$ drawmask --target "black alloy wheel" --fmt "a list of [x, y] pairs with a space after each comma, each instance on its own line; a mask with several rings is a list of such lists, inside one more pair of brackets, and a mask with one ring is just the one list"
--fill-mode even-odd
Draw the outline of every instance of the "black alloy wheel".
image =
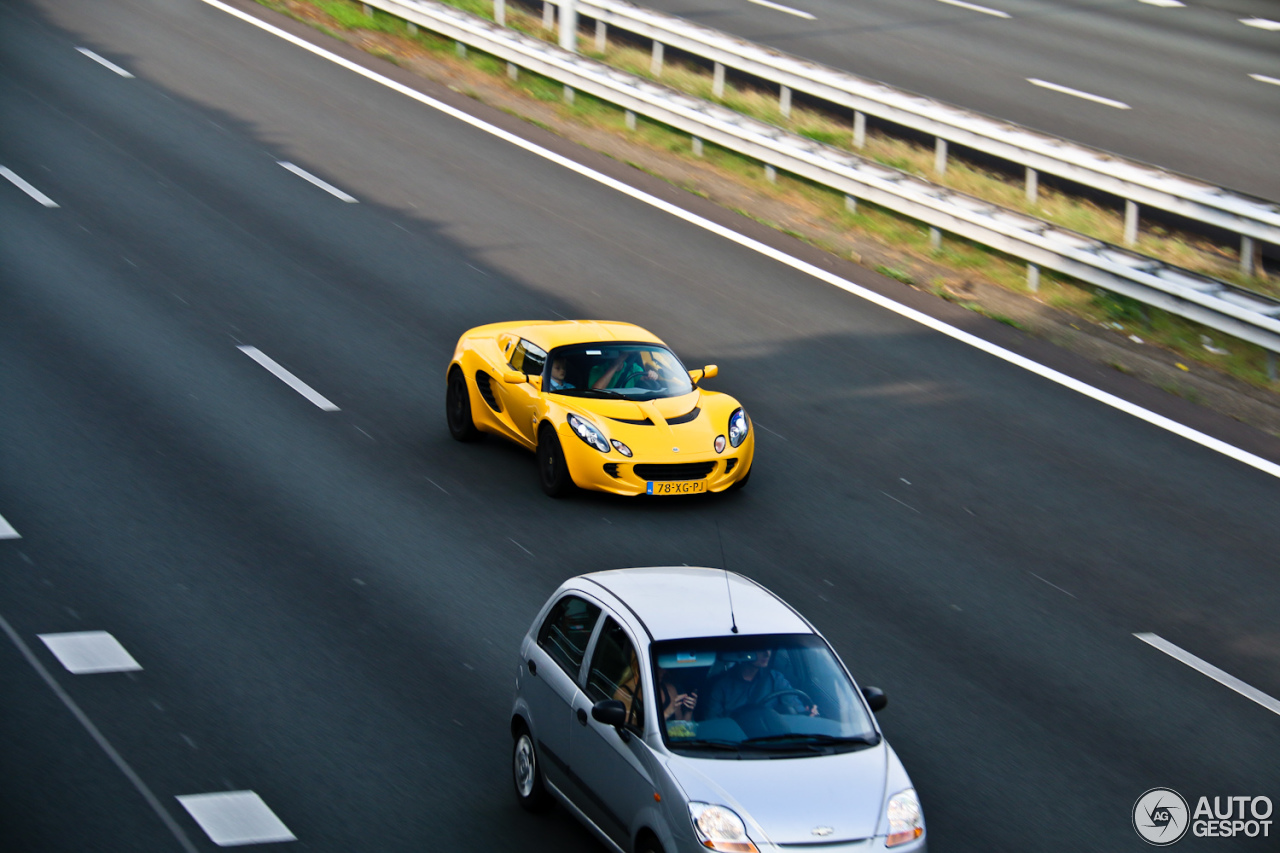
[[479, 434], [472, 419], [469, 394], [465, 378], [461, 369], [456, 366], [448, 376], [446, 399], [446, 412], [449, 429], [453, 439], [463, 442], [475, 441]]
[[545, 494], [557, 498], [566, 495], [574, 485], [566, 463], [561, 445], [555, 431], [550, 424], [543, 424], [538, 433], [537, 458], [540, 483]]

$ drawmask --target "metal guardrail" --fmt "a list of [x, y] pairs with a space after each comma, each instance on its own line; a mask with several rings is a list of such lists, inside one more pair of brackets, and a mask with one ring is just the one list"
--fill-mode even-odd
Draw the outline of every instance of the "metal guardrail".
[[1043, 267], [1170, 312], [1280, 353], [1280, 302], [998, 206], [791, 133], [720, 106], [630, 74], [509, 29], [456, 8], [427, 0], [364, 0], [366, 4], [506, 61], [512, 71], [520, 67], [565, 85], [567, 99], [577, 90], [691, 135], [696, 151], [705, 140], [763, 163], [766, 170], [782, 170], [845, 193], [850, 199], [863, 199], [930, 225], [938, 235], [945, 230], [1026, 261], [1033, 284]]
[[[938, 141], [937, 172], [945, 171], [947, 142], [958, 144], [1027, 168], [1028, 197], [1034, 199], [1038, 170], [1126, 199], [1126, 246], [1137, 241], [1138, 205], [1145, 205], [1241, 235], [1241, 266], [1246, 275], [1254, 272], [1255, 241], [1280, 245], [1280, 204], [1212, 185], [1190, 177], [1054, 137], [761, 46], [689, 21], [618, 0], [572, 0], [578, 14], [597, 20], [597, 46], [605, 39], [603, 27], [612, 26], [654, 41], [654, 72], [661, 68], [662, 44], [781, 86], [782, 113], [789, 113], [790, 90], [854, 110], [854, 145], [859, 148], [863, 113], [932, 136]], [[723, 70], [716, 67], [716, 89], [723, 90]]]

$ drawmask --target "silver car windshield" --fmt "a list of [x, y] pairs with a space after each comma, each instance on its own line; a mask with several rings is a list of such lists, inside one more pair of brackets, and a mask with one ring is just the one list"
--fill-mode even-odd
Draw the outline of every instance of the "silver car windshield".
[[693, 385], [685, 368], [671, 351], [659, 345], [640, 343], [602, 343], [560, 347], [553, 350], [547, 359], [542, 387], [544, 391], [572, 396], [627, 399], [639, 401], [678, 396], [692, 392]]
[[779, 754], [804, 755], [859, 749], [879, 743], [879, 734], [850, 678], [824, 640], [812, 634], [720, 637], [658, 642], [651, 647], [656, 706], [661, 717], [664, 740], [671, 750], [704, 752], [708, 757], [745, 758], [772, 758]]

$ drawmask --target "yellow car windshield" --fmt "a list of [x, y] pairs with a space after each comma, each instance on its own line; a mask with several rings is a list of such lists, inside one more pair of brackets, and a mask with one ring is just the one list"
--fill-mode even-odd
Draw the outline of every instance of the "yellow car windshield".
[[693, 391], [693, 384], [683, 365], [671, 351], [658, 345], [637, 343], [602, 343], [561, 347], [552, 351], [547, 358], [543, 387], [545, 391], [573, 396], [621, 398], [640, 401], [683, 395]]

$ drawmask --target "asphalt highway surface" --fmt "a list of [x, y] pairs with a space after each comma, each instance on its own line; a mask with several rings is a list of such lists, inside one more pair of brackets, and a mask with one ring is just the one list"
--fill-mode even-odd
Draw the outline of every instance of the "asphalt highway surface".
[[[881, 723], [920, 791], [933, 850], [1147, 850], [1131, 826], [1133, 804], [1147, 789], [1166, 785], [1187, 797], [1280, 796], [1280, 525], [1276, 524], [1279, 441], [806, 246], [243, 1], [234, 6], [435, 100], [426, 104], [198, 0], [29, 0], [7, 4], [0, 39], [0, 766], [0, 846], [7, 851], [206, 851], [233, 838], [306, 851], [593, 851], [601, 848], [563, 809], [539, 818], [520, 811], [511, 792], [508, 723], [518, 642], [540, 605], [566, 576], [627, 565], [726, 565], [774, 589], [822, 629], [859, 681], [887, 691]], [[628, 319], [664, 337], [690, 366], [720, 365], [713, 387], [743, 400], [759, 434], [752, 484], [739, 494], [664, 500], [542, 496], [531, 455], [493, 439], [466, 446], [450, 440], [444, 417], [444, 369], [460, 332], [487, 321], [556, 317]], [[1275, 849], [1276, 826], [1267, 840], [1184, 838], [1179, 850]], [[816, 269], [947, 325], [935, 328], [815, 276]], [[1210, 676], [1145, 640], [1149, 633], [1215, 667]], [[1057, 374], [1116, 396], [1115, 406], [1054, 380]], [[1180, 435], [1151, 421], [1156, 414], [1197, 432]]]
[[1270, 0], [846, 0], [647, 0], [640, 4], [872, 79], [1271, 200], [1280, 200], [1280, 17], [1280, 4]]

